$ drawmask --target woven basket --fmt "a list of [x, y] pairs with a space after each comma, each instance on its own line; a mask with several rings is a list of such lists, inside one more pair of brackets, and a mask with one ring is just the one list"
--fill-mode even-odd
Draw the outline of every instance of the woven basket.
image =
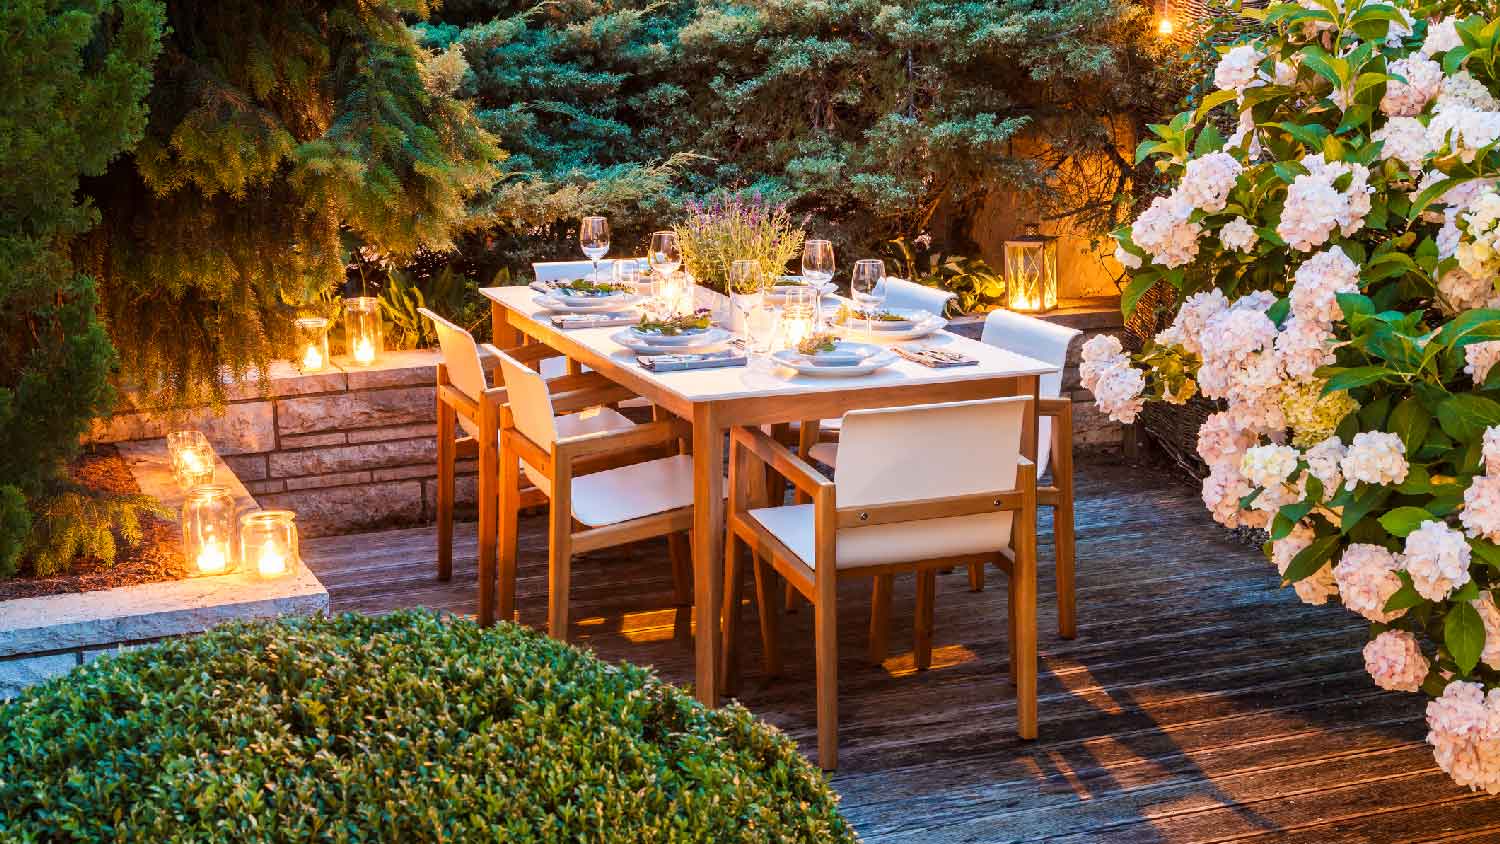
[[[1138, 417], [1139, 426], [1178, 466], [1197, 481], [1208, 475], [1208, 468], [1197, 454], [1197, 432], [1209, 415], [1224, 409], [1222, 402], [1195, 396], [1183, 405], [1175, 405], [1162, 402], [1147, 402]], [[1143, 295], [1125, 326], [1126, 334], [1125, 343], [1133, 353], [1140, 351], [1148, 340], [1169, 323], [1175, 315], [1174, 289], [1165, 283], [1158, 283]]]

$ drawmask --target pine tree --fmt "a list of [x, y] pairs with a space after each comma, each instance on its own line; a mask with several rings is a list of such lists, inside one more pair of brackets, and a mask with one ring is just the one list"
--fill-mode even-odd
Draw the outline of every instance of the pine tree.
[[471, 219], [471, 203], [479, 200], [498, 178], [499, 148], [452, 92], [465, 73], [459, 55], [431, 54], [419, 46], [405, 20], [428, 15], [426, 0], [228, 0], [212, 3], [168, 0], [166, 34], [149, 99], [150, 117], [140, 146], [83, 186], [104, 217], [77, 252], [80, 262], [100, 279], [103, 313], [121, 357], [123, 379], [132, 387], [177, 405], [221, 399], [227, 380], [245, 378], [286, 354], [293, 309], [327, 298], [344, 276], [340, 229], [389, 254], [408, 255], [421, 248], [445, 249]]
[[128, 528], [135, 514], [113, 502], [99, 502], [104, 515], [64, 482], [64, 468], [94, 416], [107, 412], [114, 399], [109, 380], [115, 353], [95, 313], [94, 279], [75, 273], [66, 253], [68, 244], [98, 218], [93, 206], [76, 198], [80, 177], [102, 173], [109, 161], [140, 138], [146, 119], [145, 98], [163, 24], [163, 8], [154, 0], [12, 0], [0, 7], [0, 31], [7, 33], [0, 54], [0, 199], [0, 578], [13, 573], [22, 555], [44, 550], [50, 522], [44, 516], [34, 530], [32, 512], [44, 513], [65, 499], [72, 502], [71, 514], [106, 535], [117, 519]]

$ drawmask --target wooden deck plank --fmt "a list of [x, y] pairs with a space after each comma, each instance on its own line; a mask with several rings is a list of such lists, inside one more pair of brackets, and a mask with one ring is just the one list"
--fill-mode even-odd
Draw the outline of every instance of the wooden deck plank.
[[[939, 577], [933, 669], [917, 673], [910, 662], [913, 580], [897, 579], [889, 659], [877, 667], [863, 661], [870, 586], [856, 581], [842, 586], [840, 635], [841, 769], [833, 778], [846, 814], [869, 842], [1039, 841], [1198, 844], [1221, 841], [1292, 842], [1500, 841], [1500, 800], [1460, 790], [1436, 769], [1426, 744], [1422, 697], [1381, 692], [1367, 679], [1359, 652], [1366, 635], [1362, 620], [1337, 608], [1300, 604], [1257, 551], [1236, 545], [1204, 515], [1194, 489], [1152, 469], [1097, 462], [1078, 467], [1079, 638], [1067, 642], [1055, 636], [1050, 523], [1040, 524], [1041, 738], [1023, 743], [1014, 734], [1015, 709], [1006, 661], [1004, 580], [993, 576], [985, 593], [970, 593], [963, 571]], [[692, 682], [692, 651], [672, 639], [671, 577], [664, 543], [654, 541], [589, 555], [576, 564], [573, 600], [576, 640], [607, 658], [650, 664], [669, 682]], [[453, 581], [435, 580], [435, 532], [430, 528], [305, 540], [303, 556], [329, 589], [333, 610], [377, 613], [414, 605], [471, 615], [476, 609], [474, 527], [456, 530]], [[784, 677], [760, 677], [754, 608], [745, 604], [742, 702], [812, 751], [814, 734], [811, 615], [804, 607], [783, 620]], [[522, 520], [517, 598], [522, 623], [544, 626], [546, 589], [544, 516]]]

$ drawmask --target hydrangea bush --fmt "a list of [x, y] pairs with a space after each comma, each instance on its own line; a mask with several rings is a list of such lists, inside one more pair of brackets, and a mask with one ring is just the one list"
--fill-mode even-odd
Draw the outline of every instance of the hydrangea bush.
[[1268, 556], [1301, 600], [1314, 605], [1336, 600], [1371, 624], [1364, 659], [1372, 680], [1382, 689], [1428, 693], [1428, 738], [1440, 766], [1459, 784], [1500, 794], [1500, 493], [1500, 327], [1500, 17], [1454, 2], [1421, 7], [1354, 0], [1303, 0], [1245, 12], [1262, 20], [1256, 35], [1223, 51], [1209, 95], [1140, 144], [1138, 159], [1153, 158], [1174, 188], [1116, 234], [1118, 260], [1131, 271], [1122, 302], [1128, 314], [1145, 291], [1162, 283], [1176, 290], [1180, 306], [1171, 324], [1133, 356], [1112, 337], [1095, 337], [1084, 348], [1083, 381], [1112, 418], [1131, 422], [1146, 400], [1182, 403], [1197, 393], [1223, 404], [1200, 429], [1197, 448], [1211, 470], [1202, 486], [1203, 501], [1217, 522], [1266, 528]]

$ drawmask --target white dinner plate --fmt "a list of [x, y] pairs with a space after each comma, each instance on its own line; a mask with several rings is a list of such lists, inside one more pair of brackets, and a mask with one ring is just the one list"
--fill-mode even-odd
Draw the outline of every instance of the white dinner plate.
[[691, 351], [700, 352], [715, 350], [726, 345], [731, 336], [724, 328], [712, 327], [702, 334], [692, 336], [689, 343], [676, 343], [662, 344], [659, 337], [649, 341], [638, 337], [630, 327], [611, 335], [611, 339], [635, 353], [645, 355], [673, 354]]
[[[800, 374], [821, 377], [850, 377], [872, 373], [895, 362], [899, 357], [888, 349], [872, 344], [840, 340], [835, 354], [809, 356], [795, 350], [785, 350], [774, 353], [773, 358], [783, 365], [795, 370]], [[826, 359], [846, 356], [856, 357], [860, 362], [836, 364], [818, 361], [819, 356]]]
[[942, 317], [928, 314], [927, 318], [918, 322], [903, 330], [878, 329], [867, 333], [862, 320], [856, 320], [853, 326], [837, 325], [843, 335], [873, 342], [888, 343], [901, 342], [929, 336], [946, 328], [948, 321]]
[[[884, 311], [902, 318], [893, 320], [876, 320], [871, 322], [871, 330], [879, 335], [890, 332], [908, 331], [925, 321], [930, 320], [934, 315], [925, 310], [905, 308], [875, 308], [876, 312]], [[855, 317], [845, 322], [836, 322], [839, 315], [837, 311], [834, 315], [835, 324], [844, 327], [854, 327], [861, 331], [865, 330], [866, 322], [863, 318]], [[855, 310], [851, 305], [850, 310]]]
[[[781, 302], [785, 297], [789, 285], [777, 286], [773, 284], [766, 292], [766, 298], [773, 302]], [[821, 298], [833, 294], [837, 289], [836, 283], [828, 281], [815, 286]], [[782, 276], [781, 279], [801, 279], [797, 276]], [[814, 287], [810, 284], [804, 284], [799, 286]]]
[[548, 311], [558, 313], [586, 313], [617, 310], [624, 306], [631, 305], [638, 301], [639, 297], [627, 294], [623, 296], [600, 299], [593, 303], [577, 304], [570, 304], [553, 295], [543, 295], [535, 297], [533, 301]]

